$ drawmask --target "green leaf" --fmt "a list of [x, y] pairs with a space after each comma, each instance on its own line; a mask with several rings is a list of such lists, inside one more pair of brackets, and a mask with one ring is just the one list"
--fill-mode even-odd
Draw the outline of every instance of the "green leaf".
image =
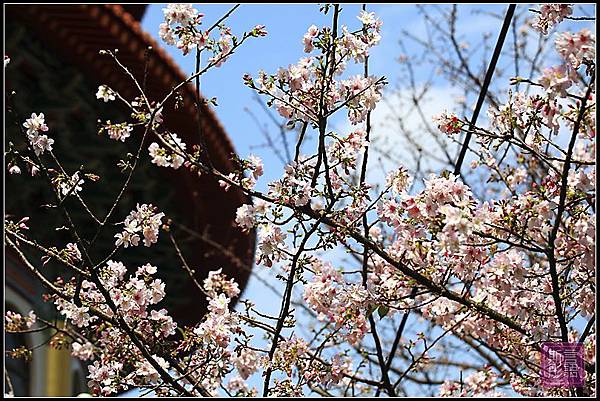
[[388, 307], [384, 305], [380, 305], [377, 310], [380, 318], [384, 318], [388, 313], [389, 312], [389, 308]]
[[368, 310], [367, 308], [366, 318], [369, 318], [372, 314], [378, 307], [377, 305], [369, 305]]

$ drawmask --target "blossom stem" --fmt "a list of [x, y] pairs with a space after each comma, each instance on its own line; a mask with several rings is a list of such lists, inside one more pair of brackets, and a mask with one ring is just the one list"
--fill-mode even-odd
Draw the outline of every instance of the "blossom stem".
[[488, 89], [490, 83], [494, 73], [498, 59], [499, 59], [501, 52], [516, 6], [515, 4], [510, 4], [506, 13], [501, 31], [492, 56], [477, 102], [473, 115], [470, 121], [469, 129], [466, 135], [455, 166], [454, 171], [454, 175], [460, 175], [461, 167], [464, 160], [473, 131], [473, 127], [475, 127], [479, 114], [484, 102]]

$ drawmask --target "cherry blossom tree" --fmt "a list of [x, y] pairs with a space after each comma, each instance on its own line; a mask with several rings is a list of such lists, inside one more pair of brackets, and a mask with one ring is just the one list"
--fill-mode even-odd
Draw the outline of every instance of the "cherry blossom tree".
[[[190, 4], [168, 4], [158, 33], [164, 42], [186, 54], [210, 53], [207, 63], [161, 99], [149, 99], [138, 81], [139, 95], [130, 100], [103, 84], [96, 95], [100, 102], [121, 102], [131, 109], [132, 121], [100, 124], [99, 133], [109, 140], [140, 143], [123, 185], [124, 190], [147, 153], [154, 168], [186, 169], [218, 180], [223, 191], [238, 187], [254, 199], [237, 210], [236, 221], [241, 231], [258, 230], [256, 269], [268, 269], [283, 286], [271, 294], [280, 305], [276, 317], [259, 311], [251, 299], [232, 302], [241, 294], [237, 283], [215, 268], [203, 282], [196, 281], [167, 224], [168, 216], [143, 198], [127, 216], [113, 216], [123, 190], [102, 218], [93, 216], [99, 230], [114, 230], [114, 249], [98, 261], [90, 256], [94, 241], [80, 236], [70, 217], [69, 205], [75, 202], [85, 207], [85, 184], [98, 179], [94, 174], [64, 171], [52, 145], [59, 140], [45, 121], [44, 110], [16, 110], [7, 93], [8, 116], [19, 126], [26, 151], [7, 151], [7, 172], [46, 181], [73, 241], [63, 249], [38, 241], [36, 232], [28, 232], [29, 216], [5, 218], [5, 242], [45, 287], [65, 326], [34, 311], [25, 316], [9, 311], [4, 319], [6, 332], [52, 331], [56, 346], [66, 346], [87, 365], [90, 393], [106, 396], [132, 389], [163, 396], [297, 396], [314, 394], [327, 396], [439, 394], [443, 396], [546, 395], [593, 395], [595, 387], [595, 35], [589, 30], [557, 33], [553, 45], [562, 63], [541, 68], [536, 60], [530, 60], [530, 77], [495, 78], [495, 88], [515, 87], [506, 100], [487, 90], [516, 8], [509, 6], [483, 80], [463, 66], [443, 65], [447, 73], [460, 78], [479, 98], [473, 115], [445, 112], [430, 122], [437, 137], [457, 144], [458, 158], [446, 154], [445, 166], [429, 174], [397, 164], [381, 183], [367, 181], [373, 149], [371, 114], [382, 100], [386, 78], [369, 74], [370, 50], [380, 42], [382, 20], [365, 7], [349, 26], [341, 23], [342, 6], [335, 4], [320, 7], [332, 24], [322, 27], [312, 25], [298, 42], [307, 56], [284, 68], [240, 77], [293, 131], [291, 159], [277, 180], [267, 183], [265, 192], [256, 188], [266, 167], [256, 155], [236, 160], [239, 169], [229, 174], [218, 170], [205, 157], [205, 148], [189, 146], [162, 123], [165, 106], [180, 88], [222, 65], [242, 46], [268, 33], [261, 24], [238, 36], [225, 23], [237, 5], [210, 28], [203, 25], [203, 15]], [[160, 268], [150, 260], [140, 266], [127, 266], [119, 260], [133, 247], [151, 247], [166, 235], [184, 267], [180, 274], [193, 281], [210, 302], [201, 323], [181, 328], [160, 304], [170, 289], [155, 275]], [[585, 386], [581, 388], [546, 388], [541, 383], [540, 355], [543, 342], [580, 342], [585, 350]], [[539, 31], [543, 38], [566, 19], [580, 20], [570, 5], [546, 4], [529, 11], [528, 32]], [[64, 266], [64, 275], [58, 280], [47, 279], [42, 265], [50, 259]], [[331, 117], [342, 114], [348, 121], [349, 131], [332, 130]], [[485, 99], [491, 100], [486, 124], [477, 121]], [[109, 57], [127, 73], [116, 52], [108, 50], [98, 57]], [[44, 254], [42, 261], [29, 258], [24, 250], [31, 247]], [[9, 350], [12, 357], [27, 357], [28, 349]], [[470, 186], [466, 178], [477, 175], [485, 181]], [[463, 349], [473, 350], [477, 357], [460, 357]], [[348, 73], [349, 65], [359, 66], [361, 74]], [[133, 126], [143, 126], [143, 136], [135, 136]], [[450, 42], [456, 17], [450, 14]], [[118, 229], [106, 222], [122, 219]], [[147, 136], [153, 139], [148, 149], [143, 147]]]

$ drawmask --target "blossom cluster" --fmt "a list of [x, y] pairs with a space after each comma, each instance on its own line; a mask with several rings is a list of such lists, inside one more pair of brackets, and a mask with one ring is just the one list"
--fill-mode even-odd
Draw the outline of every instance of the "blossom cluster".
[[287, 247], [285, 243], [287, 236], [281, 229], [282, 228], [270, 225], [261, 226], [261, 227], [258, 233], [258, 242], [256, 260], [256, 264], [263, 264], [268, 267], [272, 266], [274, 262], [279, 262], [288, 259]]
[[341, 41], [344, 51], [348, 52], [348, 55], [353, 58], [355, 62], [360, 63], [364, 62], [369, 53], [369, 49], [379, 43], [381, 38], [380, 32], [382, 24], [382, 21], [376, 17], [374, 12], [361, 11], [361, 12], [357, 18], [364, 25], [360, 36], [349, 32], [346, 26], [342, 27], [343, 36]]
[[[259, 177], [263, 176], [264, 170], [262, 159], [254, 155], [250, 155], [247, 160], [241, 159], [237, 161], [240, 165], [240, 169], [228, 174], [227, 178], [231, 181], [241, 186], [242, 188], [250, 190], [254, 188]], [[223, 180], [219, 180], [219, 184], [227, 191], [230, 187], [230, 183]], [[250, 175], [244, 175], [247, 170]]]
[[[587, 75], [593, 74], [589, 67], [593, 66], [596, 54], [595, 49], [595, 35], [588, 29], [583, 29], [578, 33], [566, 32], [557, 33], [554, 43], [557, 51], [563, 60], [564, 64], [543, 69], [542, 75], [539, 79], [539, 83], [545, 88], [549, 99], [568, 96], [567, 89], [571, 88], [578, 80], [577, 71], [581, 65], [588, 65]], [[541, 6], [540, 15], [534, 26], [544, 34], [547, 34], [550, 28], [572, 14], [572, 9], [571, 5], [565, 4], [545, 4]]]
[[433, 120], [436, 124], [441, 132], [447, 135], [451, 136], [460, 133], [463, 126], [463, 122], [454, 114], [445, 112], [435, 116], [434, 115]]
[[595, 59], [595, 35], [588, 29], [583, 29], [578, 33], [565, 32], [557, 34], [555, 41], [556, 48], [561, 57], [575, 69], [579, 68], [580, 64], [588, 64]]
[[20, 168], [17, 164], [13, 164], [12, 162], [9, 162], [7, 165], [8, 170], [9, 174], [19, 174], [21, 173], [21, 169]]
[[168, 150], [160, 146], [158, 143], [154, 142], [148, 148], [149, 153], [152, 158], [152, 163], [162, 167], [172, 167], [173, 169], [177, 169], [183, 165], [185, 160], [182, 154], [186, 149], [186, 144], [174, 133], [169, 133], [162, 136], [162, 139], [167, 143], [169, 148]]
[[[162, 341], [175, 333], [177, 325], [164, 309], [149, 309], [165, 298], [165, 285], [161, 280], [152, 278], [157, 271], [155, 266], [148, 264], [139, 267], [134, 274], [128, 275], [126, 266], [122, 263], [110, 260], [98, 272], [99, 284], [104, 288], [103, 292], [95, 282], [83, 280], [79, 297], [79, 306], [74, 302], [56, 296], [55, 305], [67, 322], [81, 328], [90, 329], [104, 324], [104, 330], [94, 331], [97, 335], [89, 341], [71, 343], [72, 355], [80, 359], [95, 361], [89, 367], [90, 388], [95, 393], [109, 395], [129, 385], [156, 383], [158, 379], [158, 373], [140, 353], [122, 327], [102, 322], [97, 317], [98, 313], [103, 313], [109, 316], [115, 315], [112, 305], [117, 309], [119, 317], [146, 342]], [[74, 293], [74, 285], [68, 282], [63, 289]], [[168, 368], [161, 357], [153, 356], [158, 362]], [[109, 294], [110, 300], [105, 299]]]
[[341, 27], [344, 34], [335, 40], [334, 45], [335, 52], [333, 59], [326, 63], [326, 69], [322, 66], [325, 61], [325, 55], [331, 47], [331, 36], [329, 30], [311, 26], [303, 38], [304, 50], [310, 54], [316, 49], [321, 50], [321, 54], [300, 59], [298, 63], [281, 69], [274, 75], [269, 75], [261, 71], [256, 81], [247, 74], [244, 78], [245, 84], [263, 94], [269, 95], [279, 114], [286, 119], [291, 120], [315, 121], [320, 116], [343, 105], [347, 106], [349, 119], [354, 125], [364, 121], [368, 112], [373, 110], [376, 104], [381, 98], [381, 91], [384, 84], [384, 80], [371, 77], [355, 76], [345, 80], [337, 81], [333, 78], [342, 74], [346, 68], [347, 61], [351, 59], [361, 63], [368, 54], [368, 50], [379, 42], [380, 36], [381, 21], [375, 18], [374, 14], [362, 11], [359, 19], [363, 24], [363, 29], [351, 33], [346, 26]]
[[394, 194], [399, 194], [403, 193], [408, 192], [409, 186], [413, 180], [406, 169], [401, 166], [396, 171], [390, 172], [386, 178], [387, 184]]
[[459, 383], [447, 380], [441, 385], [440, 392], [440, 397], [494, 397], [503, 396], [503, 394], [494, 390], [497, 384], [498, 375], [493, 372], [490, 366], [485, 369], [474, 373], [465, 378], [463, 383]]
[[220, 67], [227, 59], [228, 55], [231, 51], [233, 46], [233, 36], [229, 27], [225, 27], [220, 29], [219, 38], [215, 41], [212, 44], [214, 54], [210, 59], [209, 57], [209, 62], [216, 67]]
[[305, 340], [296, 336], [292, 336], [289, 340], [282, 341], [274, 354], [271, 363], [272, 368], [286, 372], [288, 376], [292, 376], [292, 370], [296, 365], [302, 367], [304, 362], [302, 359], [308, 354], [308, 345]]
[[[585, 28], [577, 33], [565, 32], [557, 35], [555, 42], [556, 49], [565, 62], [564, 64], [543, 69], [542, 75], [539, 79], [539, 83], [545, 88], [548, 96], [551, 99], [555, 97], [565, 97], [568, 95], [567, 90], [572, 87], [574, 83], [578, 81], [577, 70], [581, 65], [593, 65], [595, 58], [595, 35]], [[588, 70], [588, 74], [592, 73]]]
[[238, 284], [232, 279], [227, 280], [225, 276], [222, 272], [222, 269], [217, 269], [209, 272], [208, 276], [203, 283], [203, 287], [207, 294], [211, 297], [216, 297], [221, 293], [225, 294], [229, 298], [234, 298], [239, 295], [240, 292]]
[[563, 21], [564, 18], [569, 16], [574, 12], [571, 4], [541, 4], [539, 14], [533, 22], [532, 27], [543, 34], [547, 34], [554, 26]]
[[565, 97], [568, 95], [567, 91], [573, 84], [576, 79], [576, 72], [567, 64], [564, 64], [556, 66], [550, 67], [543, 69], [542, 75], [539, 79], [539, 83], [543, 86], [550, 98], [557, 97]]
[[314, 190], [311, 185], [310, 181], [313, 176], [315, 167], [314, 160], [307, 160], [300, 156], [299, 159], [290, 163], [285, 166], [282, 178], [276, 181], [269, 183], [269, 188], [268, 195], [285, 204], [290, 204], [298, 207], [303, 206], [308, 204], [314, 195]]
[[111, 123], [111, 121], [107, 121], [104, 125], [101, 126], [99, 130], [99, 134], [106, 132], [111, 139], [116, 140], [123, 142], [130, 137], [133, 127], [131, 124], [125, 122], [121, 123]]
[[[552, 316], [555, 307], [551, 296], [552, 284], [542, 264], [527, 264], [524, 252], [513, 249], [498, 250], [495, 246], [484, 246], [479, 241], [483, 238], [501, 238], [511, 242], [511, 232], [528, 233], [520, 240], [541, 248], [547, 243], [551, 231], [552, 207], [556, 205], [559, 177], [551, 174], [542, 184], [541, 192], [529, 192], [519, 195], [510, 202], [485, 203], [476, 205], [469, 188], [457, 181], [455, 177], [432, 177], [425, 181], [425, 190], [415, 197], [401, 191], [398, 197], [384, 198], [378, 209], [380, 219], [394, 228], [397, 237], [385, 248], [389, 254], [418, 268], [428, 277], [440, 283], [448, 282], [453, 277], [471, 286], [473, 299], [486, 305], [519, 323], [535, 341], [545, 341], [558, 333], [560, 322]], [[590, 245], [594, 238], [590, 217], [580, 214], [576, 225], [568, 218], [564, 232], [560, 230], [556, 244], [560, 249], [561, 258], [573, 258], [574, 280], [571, 295], [564, 301], [585, 316], [590, 316], [595, 305], [589, 296], [591, 281], [590, 269], [594, 270], [593, 251]], [[469, 314], [458, 303], [442, 298], [417, 297], [425, 306], [421, 308], [424, 317], [458, 333], [465, 333], [517, 355], [524, 355], [526, 347], [504, 340], [494, 321], [477, 314]], [[387, 269], [384, 263], [377, 267], [369, 281], [371, 292], [389, 302], [406, 295], [407, 284], [399, 280], [395, 269]], [[493, 393], [494, 380], [484, 372], [473, 376], [474, 387], [462, 388], [470, 394]], [[442, 388], [442, 395], [458, 395], [457, 386], [449, 381]], [[586, 177], [581, 191], [593, 190]], [[573, 177], [569, 185], [575, 191], [579, 181]], [[407, 307], [401, 301], [395, 307]], [[567, 234], [573, 231], [578, 240]], [[535, 287], [543, 291], [531, 291]]]
[[368, 296], [365, 290], [359, 285], [346, 283], [340, 272], [335, 270], [329, 262], [323, 262], [318, 259], [314, 259], [310, 266], [314, 273], [313, 279], [304, 286], [304, 298], [307, 303], [317, 314], [318, 320], [335, 323], [336, 327], [344, 331], [344, 337], [351, 345], [356, 343], [368, 332], [368, 325], [366, 321], [366, 308]]
[[61, 195], [64, 196], [73, 195], [82, 190], [82, 185], [84, 184], [84, 180], [80, 176], [79, 172], [75, 172], [71, 177], [67, 177], [62, 174], [58, 176], [57, 180], [58, 184], [58, 189]]
[[553, 134], [557, 133], [560, 126], [559, 118], [562, 112], [562, 106], [555, 98], [545, 97], [538, 95], [528, 95], [522, 92], [516, 92], [510, 96], [509, 100], [498, 108], [490, 107], [487, 112], [490, 122], [490, 126], [503, 135], [509, 135], [514, 136], [515, 129], [526, 133], [523, 143], [535, 149], [539, 149], [544, 139], [540, 134], [542, 125], [550, 129]]
[[240, 331], [239, 320], [237, 313], [230, 310], [231, 297], [237, 296], [240, 292], [237, 286], [232, 280], [228, 279], [218, 270], [210, 273], [208, 278], [203, 282], [203, 288], [207, 296], [208, 304], [208, 311], [203, 320], [190, 333], [189, 343], [197, 344], [186, 359], [190, 366], [193, 381], [199, 382], [210, 391], [215, 391], [222, 382], [224, 377], [231, 372], [233, 365], [241, 378], [248, 378], [257, 368], [257, 357], [252, 351], [242, 352], [235, 357], [228, 347], [231, 343], [235, 334]]
[[239, 373], [240, 377], [245, 380], [258, 370], [260, 366], [260, 360], [256, 352], [252, 350], [248, 349], [242, 349], [239, 354], [233, 358], [233, 364]]
[[343, 101], [347, 105], [348, 111], [348, 117], [351, 123], [355, 125], [362, 122], [366, 119], [368, 113], [374, 110], [376, 105], [382, 98], [381, 92], [383, 84], [373, 76], [365, 77], [357, 75], [349, 79], [340, 81], [339, 92]]
[[144, 244], [147, 248], [158, 241], [158, 234], [163, 218], [165, 214], [161, 212], [157, 214], [157, 208], [150, 204], [138, 204], [135, 210], [131, 211], [124, 221], [124, 230], [114, 236], [117, 240], [114, 245], [119, 246], [123, 245], [126, 249], [129, 246], [138, 246], [140, 238], [140, 232], [144, 239]]
[[115, 93], [111, 88], [106, 85], [100, 85], [96, 94], [97, 99], [102, 99], [105, 103], [109, 101], [112, 101], [116, 99], [115, 94]]
[[27, 130], [27, 136], [34, 152], [38, 157], [45, 152], [43, 151], [52, 151], [52, 147], [54, 140], [45, 135], [40, 132], [48, 132], [48, 127], [45, 122], [45, 117], [43, 113], [35, 114], [37, 113], [32, 113], [31, 117], [26, 120], [23, 125]]
[[71, 344], [71, 354], [76, 358], [83, 361], [92, 360], [94, 357], [94, 353], [95, 349], [93, 344], [87, 340], [84, 344], [76, 341]]
[[332, 169], [335, 169], [339, 165], [347, 176], [355, 167], [358, 159], [361, 153], [369, 143], [366, 139], [366, 133], [363, 129], [358, 129], [349, 134], [347, 137], [336, 138], [327, 148], [327, 155], [332, 163]]
[[76, 264], [78, 262], [82, 260], [82, 255], [76, 243], [68, 243], [65, 248], [61, 253], [63, 258], [68, 262], [72, 264]]
[[7, 311], [5, 315], [5, 329], [10, 332], [17, 332], [29, 329], [36, 323], [37, 317], [34, 311], [30, 311], [27, 316], [22, 316], [21, 314], [11, 311]]
[[168, 45], [176, 45], [186, 56], [193, 48], [200, 48], [204, 46], [207, 40], [207, 34], [197, 30], [196, 26], [200, 25], [204, 15], [200, 13], [194, 8], [192, 4], [176, 3], [178, 4], [168, 4], [166, 8], [163, 8], [164, 22], [160, 24], [159, 31], [160, 38]]

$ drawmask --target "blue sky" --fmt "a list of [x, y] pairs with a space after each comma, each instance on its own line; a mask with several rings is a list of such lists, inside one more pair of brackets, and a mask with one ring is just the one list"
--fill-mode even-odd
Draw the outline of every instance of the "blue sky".
[[[243, 85], [241, 77], [248, 72], [255, 76], [260, 69], [275, 73], [280, 66], [286, 66], [305, 56], [301, 42], [302, 37], [310, 25], [324, 26], [330, 23], [331, 13], [326, 16], [319, 12], [319, 6], [315, 4], [297, 5], [278, 5], [244, 4], [228, 19], [228, 25], [232, 27], [234, 33], [240, 36], [243, 32], [251, 29], [257, 24], [265, 24], [269, 33], [266, 37], [249, 41], [242, 47], [221, 67], [210, 71], [202, 77], [201, 86], [203, 94], [208, 98], [217, 96], [219, 105], [215, 110], [240, 155], [244, 156], [252, 152], [264, 157], [266, 165], [270, 160], [270, 152], [262, 152], [252, 147], [262, 142], [262, 137], [250, 115], [243, 110], [247, 107], [251, 108], [259, 118], [265, 116], [253, 97], [252, 91]], [[368, 8], [376, 11], [387, 8], [383, 42], [374, 53], [381, 53], [386, 44], [393, 44], [393, 36], [391, 32], [401, 19], [409, 18], [414, 12], [414, 7], [373, 5]], [[157, 38], [158, 25], [163, 20], [162, 5], [154, 4], [148, 8], [143, 21], [143, 28]], [[208, 27], [231, 8], [232, 4], [207, 4], [196, 7], [205, 15], [205, 23]], [[394, 75], [394, 55], [390, 53], [388, 59], [373, 57], [377, 64], [372, 65], [371, 69], [374, 74]], [[183, 56], [174, 46], [166, 49], [186, 73], [193, 73], [195, 61], [193, 55]], [[360, 23], [356, 18], [360, 10], [359, 4], [343, 5], [341, 23], [356, 27]]]
[[[258, 187], [264, 189], [268, 181], [278, 178], [282, 171], [282, 164], [269, 149], [255, 147], [265, 141], [251, 116], [244, 109], [249, 108], [259, 118], [266, 122], [270, 121], [253, 98], [253, 92], [243, 84], [242, 77], [246, 72], [256, 76], [261, 69], [273, 74], [281, 66], [287, 66], [306, 56], [301, 40], [309, 25], [324, 26], [330, 24], [331, 14], [325, 16], [319, 12], [319, 6], [315, 4], [290, 5], [245, 4], [239, 7], [226, 22], [237, 36], [259, 24], [265, 25], [269, 35], [248, 41], [226, 63], [202, 76], [201, 85], [203, 95], [208, 98], [217, 97], [219, 104], [215, 111], [240, 156], [244, 157], [252, 153], [261, 157], [265, 165], [265, 174], [259, 182]], [[411, 21], [416, 16], [414, 6], [369, 5], [368, 9], [385, 16], [381, 43], [374, 51], [372, 59], [377, 61], [370, 67], [373, 74], [386, 75], [391, 81], [395, 74], [395, 31], [406, 24], [401, 21]], [[162, 4], [154, 4], [149, 6], [142, 22], [143, 29], [152, 35], [164, 47], [186, 74], [194, 73], [195, 59], [193, 55], [183, 56], [177, 48], [164, 45], [158, 37], [158, 26], [163, 21]], [[269, 313], [277, 313], [278, 304], [254, 295], [263, 294], [265, 290], [258, 281], [252, 278], [243, 295], [246, 298], [253, 299]], [[205, 15], [204, 24], [210, 26], [230, 9], [234, 4], [207, 4], [195, 6]], [[360, 11], [360, 4], [343, 5], [341, 24], [358, 27], [359, 22], [356, 18]]]
[[[237, 36], [259, 24], [265, 25], [269, 34], [265, 37], [252, 39], [243, 46], [220, 68], [213, 68], [201, 78], [201, 91], [206, 98], [218, 97], [218, 106], [215, 111], [240, 156], [245, 157], [252, 153], [261, 157], [265, 165], [265, 174], [259, 182], [258, 189], [264, 189], [268, 181], [278, 178], [282, 171], [282, 164], [268, 148], [257, 148], [264, 140], [253, 118], [244, 109], [249, 108], [260, 119], [268, 123], [269, 119], [253, 98], [254, 93], [243, 84], [242, 77], [246, 72], [256, 76], [261, 69], [274, 74], [279, 67], [295, 63], [307, 54], [303, 53], [302, 37], [310, 25], [324, 26], [331, 24], [331, 13], [323, 16], [317, 4], [276, 5], [272, 4], [242, 4], [226, 22]], [[368, 4], [367, 9], [376, 13], [383, 21], [381, 42], [370, 53], [370, 74], [385, 75], [388, 79], [390, 88], [400, 87], [397, 58], [401, 53], [397, 43], [403, 28], [417, 35], [425, 30], [424, 22], [413, 5]], [[162, 4], [154, 4], [149, 6], [142, 22], [143, 29], [149, 33], [164, 47], [186, 74], [194, 73], [195, 57], [191, 54], [184, 57], [176, 47], [165, 45], [158, 37], [158, 26], [163, 20]], [[453, 98], [449, 83], [440, 78], [433, 91], [434, 97], [428, 107], [430, 115], [436, 114], [452, 106]], [[467, 37], [478, 34], [485, 29], [492, 30], [496, 36], [500, 28], [496, 19], [491, 26], [490, 17], [481, 16], [470, 19], [470, 23], [460, 25], [458, 34]], [[205, 4], [196, 6], [200, 12], [205, 14], [204, 23], [206, 27], [210, 26], [230, 9], [234, 4]], [[356, 17], [361, 11], [361, 4], [342, 5], [340, 23], [357, 28], [360, 23]], [[263, 297], [253, 297], [265, 289], [252, 278], [243, 296], [258, 301]], [[337, 119], [333, 119], [333, 127], [339, 129], [351, 129], [343, 113], [338, 113]], [[379, 121], [385, 119], [384, 106], [374, 113], [374, 135], [378, 135], [377, 126]], [[271, 312], [277, 312], [278, 304], [266, 301], [264, 306]], [[472, 6], [459, 6], [459, 14], [470, 15]], [[490, 6], [490, 10], [502, 13], [505, 5]], [[417, 72], [417, 78], [429, 75], [429, 71]], [[378, 132], [384, 136], [390, 133]], [[272, 133], [276, 132], [271, 124]]]
[[[260, 69], [272, 74], [280, 67], [294, 63], [305, 56], [301, 42], [302, 37], [310, 25], [324, 26], [330, 24], [331, 15], [320, 14], [318, 4], [243, 4], [226, 22], [237, 36], [259, 24], [265, 25], [269, 36], [251, 40], [234, 54], [222, 67], [211, 70], [202, 77], [201, 86], [205, 98], [217, 97], [219, 106], [214, 109], [240, 156], [244, 157], [252, 153], [261, 157], [265, 165], [265, 174], [258, 188], [265, 189], [265, 183], [279, 177], [282, 165], [270, 149], [255, 147], [265, 141], [255, 122], [245, 109], [250, 108], [256, 116], [268, 123], [267, 116], [253, 98], [253, 92], [242, 83], [242, 76], [246, 73], [256, 76]], [[391, 88], [403, 87], [403, 83], [398, 81], [399, 73], [397, 59], [401, 52], [397, 42], [404, 28], [418, 36], [424, 32], [424, 22], [414, 5], [369, 4], [368, 11], [374, 11], [383, 21], [382, 40], [378, 46], [371, 51], [370, 74], [387, 76]], [[154, 4], [149, 6], [142, 22], [143, 29], [159, 41], [185, 73], [193, 74], [195, 61], [193, 54], [184, 57], [178, 49], [164, 45], [157, 36], [158, 26], [163, 21], [162, 4]], [[491, 33], [494, 42], [501, 25], [497, 19], [484, 15], [477, 15], [456, 25], [458, 36], [468, 40], [475, 39], [485, 31]], [[435, 86], [432, 90], [433, 98], [428, 105], [430, 116], [452, 107], [457, 92], [442, 77], [435, 79]], [[260, 311], [277, 315], [280, 302], [264, 294], [272, 294], [256, 279], [252, 277], [242, 297], [254, 300]], [[234, 4], [206, 4], [195, 6], [205, 15], [204, 24], [208, 27], [231, 8]], [[340, 23], [353, 27], [359, 27], [357, 17], [361, 8], [360, 4], [343, 5]], [[486, 10], [504, 14], [507, 5], [488, 5]], [[459, 6], [459, 15], [470, 16], [474, 6]], [[341, 117], [333, 121], [334, 127], [343, 129], [349, 127]], [[382, 111], [375, 111], [375, 125], [386, 118]], [[429, 75], [430, 71], [425, 70], [417, 72], [417, 80]], [[390, 135], [383, 128], [379, 132], [376, 127], [373, 135]], [[271, 275], [257, 270], [272, 282]], [[275, 133], [271, 124], [271, 132]]]
[[[288, 5], [246, 4], [240, 7], [228, 20], [228, 24], [237, 36], [259, 24], [265, 25], [269, 35], [251, 40], [238, 50], [222, 67], [211, 70], [201, 78], [201, 91], [206, 98], [217, 97], [219, 104], [215, 111], [240, 156], [244, 157], [252, 153], [261, 157], [265, 165], [265, 175], [259, 183], [259, 188], [265, 189], [265, 183], [279, 177], [282, 171], [282, 165], [269, 149], [255, 147], [264, 141], [253, 119], [244, 109], [249, 107], [260, 119], [270, 121], [253, 98], [253, 92], [243, 84], [242, 77], [246, 72], [256, 76], [260, 69], [273, 74], [280, 67], [295, 63], [302, 57], [306, 57], [301, 40], [308, 27], [313, 24], [320, 26], [331, 25], [331, 14], [323, 15], [316, 4]], [[401, 29], [408, 29], [415, 33], [424, 28], [414, 6], [380, 4], [368, 6], [368, 11], [373, 11], [383, 19], [382, 42], [371, 51], [370, 74], [385, 75], [392, 86], [396, 86], [398, 76], [396, 60], [400, 53], [397, 42]], [[182, 56], [178, 49], [164, 45], [158, 37], [158, 26], [163, 21], [162, 4], [149, 5], [142, 23], [143, 29], [149, 33], [164, 47], [186, 74], [193, 73], [195, 65], [194, 55]], [[261, 312], [273, 315], [278, 315], [280, 300], [253, 275], [241, 297], [254, 301]], [[231, 8], [233, 4], [207, 4], [195, 6], [205, 15], [204, 22], [208, 27]], [[361, 8], [360, 4], [343, 5], [340, 23], [357, 28], [360, 23], [356, 18]], [[262, 267], [255, 267], [255, 273], [277, 286], [281, 283], [273, 278], [272, 272]], [[336, 128], [350, 128], [341, 113], [339, 118], [333, 121]], [[249, 383], [262, 390], [261, 378], [254, 374]], [[339, 254], [330, 253], [327, 257], [340, 264], [344, 256], [343, 252]], [[442, 92], [446, 91], [445, 83], [440, 82]], [[432, 113], [441, 111], [439, 106], [433, 108]], [[441, 99], [450, 100], [447, 96], [441, 95]], [[469, 30], [473, 31], [477, 27], [471, 26]]]
[[[272, 133], [276, 133], [265, 113], [253, 98], [253, 91], [243, 85], [242, 77], [246, 72], [256, 76], [261, 69], [274, 74], [279, 67], [298, 62], [298, 58], [305, 57], [301, 40], [308, 27], [313, 24], [320, 26], [331, 25], [331, 15], [322, 15], [317, 4], [242, 4], [228, 20], [228, 24], [237, 36], [259, 24], [265, 25], [269, 33], [266, 37], [252, 39], [239, 49], [222, 67], [211, 70], [201, 78], [202, 92], [206, 98], [217, 97], [219, 106], [214, 109], [223, 124], [239, 155], [243, 157], [253, 153], [263, 158], [265, 165], [276, 168], [267, 168], [263, 182], [277, 178], [281, 165], [271, 150], [256, 147], [265, 142], [252, 116], [244, 109], [249, 108], [257, 117], [269, 125]], [[371, 74], [388, 78], [388, 91], [404, 84], [399, 81], [399, 69], [397, 59], [401, 53], [397, 42], [404, 28], [419, 37], [425, 32], [425, 23], [414, 5], [392, 4], [368, 4], [368, 11], [374, 11], [383, 21], [381, 43], [371, 50], [369, 70]], [[497, 19], [484, 15], [472, 17], [472, 10], [480, 6], [460, 5], [458, 14], [463, 17], [457, 27], [458, 36], [468, 40], [489, 30], [495, 39], [501, 26]], [[148, 8], [142, 22], [143, 28], [158, 40], [186, 73], [194, 73], [195, 55], [182, 56], [180, 51], [174, 47], [164, 45], [157, 36], [158, 26], [162, 21], [164, 4], [152, 4]], [[428, 109], [431, 115], [437, 114], [447, 108], [451, 108], [457, 92], [442, 77], [437, 77]], [[207, 28], [231, 8], [234, 4], [204, 4], [195, 6], [205, 15], [204, 23]], [[362, 8], [360, 4], [343, 4], [340, 23], [356, 28], [360, 26], [356, 17]], [[387, 117], [385, 107], [381, 105], [374, 115], [374, 135], [378, 135], [378, 126]], [[351, 129], [340, 112], [337, 118], [333, 118], [333, 129]], [[487, 10], [503, 15], [506, 5], [489, 5]], [[416, 71], [417, 79], [422, 79], [430, 74], [429, 68]]]

